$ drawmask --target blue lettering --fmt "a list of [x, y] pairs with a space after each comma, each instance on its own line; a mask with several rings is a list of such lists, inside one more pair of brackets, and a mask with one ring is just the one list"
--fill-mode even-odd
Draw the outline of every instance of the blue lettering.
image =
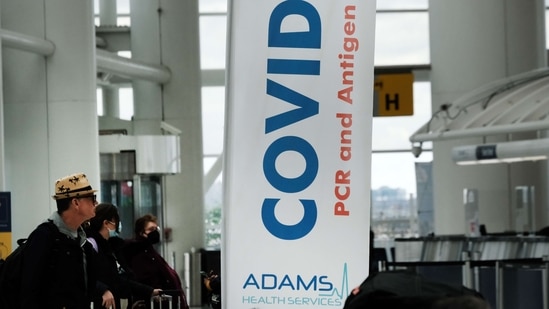
[[[308, 290], [312, 288], [313, 291], [331, 291], [333, 288], [333, 284], [328, 280], [328, 276], [320, 276], [316, 275], [312, 276], [308, 283], [306, 281], [301, 275], [297, 275], [294, 279], [289, 274], [285, 274], [280, 277], [275, 274], [270, 273], [261, 274], [261, 285], [258, 284], [256, 277], [252, 274], [249, 275], [243, 287], [244, 289], [252, 287], [256, 289], [271, 290], [276, 289], [281, 290], [287, 288], [294, 290]], [[324, 286], [318, 290], [318, 286]]]
[[319, 291], [331, 291], [333, 288], [333, 284], [329, 281], [326, 279], [329, 277], [325, 276], [321, 276], [320, 275], [319, 280], [320, 285], [324, 286], [323, 288], [321, 287], [320, 286]]
[[[285, 193], [296, 193], [304, 190], [312, 184], [318, 173], [319, 164], [317, 155], [315, 150], [309, 142], [302, 138], [294, 136], [285, 136], [276, 140], [267, 148], [263, 160], [263, 171], [268, 182], [276, 189]], [[322, 27], [320, 16], [313, 5], [304, 0], [286, 0], [277, 5], [273, 10], [269, 19], [268, 32], [268, 48], [288, 48], [321, 49]], [[266, 94], [297, 107], [265, 119], [265, 135], [314, 116], [319, 113], [319, 102], [286, 86], [267, 78], [266, 85]], [[315, 200], [299, 199], [304, 210], [303, 217], [299, 223], [292, 225], [286, 225], [279, 222], [275, 215], [275, 207], [280, 199], [272, 198], [265, 198], [262, 205], [261, 213], [264, 226], [273, 236], [286, 240], [295, 240], [303, 237], [312, 231], [317, 221], [317, 206]], [[320, 74], [320, 60], [298, 59], [267, 59], [267, 74], [304, 75], [314, 76]], [[289, 178], [282, 175], [276, 170], [276, 160], [284, 151], [294, 151], [302, 155], [305, 160], [305, 168], [302, 174], [294, 178]], [[271, 289], [277, 285], [275, 276], [275, 283], [264, 288]], [[289, 284], [293, 287], [293, 283], [284, 281], [281, 286]], [[266, 284], [263, 277], [262, 286]]]
[[[277, 276], [274, 274], [263, 274], [262, 277], [262, 289], [270, 290], [271, 289], [275, 289], [277, 285]], [[273, 279], [269, 282], [272, 284], [268, 285], [268, 279]]]
[[273, 199], [265, 198], [262, 207], [262, 218], [265, 228], [274, 236], [286, 240], [294, 240], [302, 238], [311, 231], [316, 223], [317, 215], [317, 208], [314, 200], [300, 200], [301, 203], [304, 209], [304, 214], [302, 220], [298, 223], [294, 225], [286, 225], [279, 222], [275, 215], [275, 208], [279, 199]]
[[267, 118], [265, 124], [265, 133], [267, 134], [274, 131], [292, 124], [318, 114], [319, 112], [319, 104], [318, 102], [307, 97], [284, 86], [269, 79], [267, 79], [267, 94], [300, 107], [272, 117]]
[[306, 289], [304, 290], [309, 290], [310, 287], [313, 286], [313, 290], [315, 290], [316, 292], [317, 286], [316, 281], [317, 283], [317, 278], [316, 276], [312, 277], [308, 285], [303, 280], [303, 279], [299, 274], [297, 277], [297, 288], [298, 290], [302, 289], [300, 287], [302, 286]]
[[[300, 0], [288, 0], [279, 4], [273, 11], [270, 17], [269, 24], [268, 47], [310, 48], [320, 49], [321, 45], [321, 20], [319, 15], [315, 8], [308, 2]], [[282, 32], [282, 23], [284, 19], [291, 15], [303, 16], [308, 23], [309, 27], [303, 31], [291, 31]]]
[[293, 290], [295, 290], [295, 288], [289, 276], [287, 275], [285, 275], [282, 280], [278, 288], [279, 290], [283, 288], [284, 287], [289, 287]]
[[[299, 137], [293, 136], [285, 136], [274, 141], [266, 150], [263, 161], [263, 170], [267, 180], [273, 187], [280, 191], [288, 193], [293, 193], [302, 191], [308, 187], [313, 182], [317, 175], [319, 166], [318, 157], [313, 147], [305, 140]], [[273, 235], [282, 239], [293, 240], [301, 238], [308, 234], [313, 228], [316, 223], [317, 215], [317, 208], [314, 200], [301, 200], [303, 206], [305, 211], [303, 218], [298, 224], [292, 226], [283, 224], [279, 222], [274, 213], [274, 209], [279, 199], [265, 199], [262, 208], [262, 216], [263, 222], [267, 230]], [[306, 165], [304, 171], [300, 176], [293, 178], [287, 178], [280, 174], [276, 169], [276, 158], [285, 151], [295, 151], [302, 155], [305, 160]]]
[[305, 75], [320, 75], [320, 61], [316, 60], [304, 60], [282, 59], [268, 59], [267, 68], [267, 74], [282, 74]]
[[[273, 187], [282, 192], [291, 193], [299, 192], [305, 189], [313, 182], [317, 175], [319, 166], [318, 158], [314, 149], [307, 141], [299, 137], [293, 136], [286, 136], [275, 140], [268, 148], [265, 153], [263, 161], [263, 171], [268, 181]], [[295, 178], [286, 178], [279, 173], [276, 168], [276, 160], [278, 156], [287, 151], [294, 151], [302, 155], [305, 160], [305, 169], [301, 175]]]
[[257, 288], [258, 289], [260, 289], [260, 287], [255, 278], [251, 273], [244, 284], [243, 289], [245, 289], [249, 286], [253, 286]]

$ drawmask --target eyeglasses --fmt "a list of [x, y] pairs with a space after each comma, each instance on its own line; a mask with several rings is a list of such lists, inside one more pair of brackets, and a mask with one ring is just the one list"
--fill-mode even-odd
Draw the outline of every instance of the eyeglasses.
[[94, 195], [92, 195], [77, 197], [80, 199], [86, 198], [90, 198], [92, 202], [92, 203], [96, 203], [97, 201], [95, 193]]
[[107, 222], [111, 224], [115, 227], [119, 226], [114, 222], [110, 221], [108, 221], [107, 219]]

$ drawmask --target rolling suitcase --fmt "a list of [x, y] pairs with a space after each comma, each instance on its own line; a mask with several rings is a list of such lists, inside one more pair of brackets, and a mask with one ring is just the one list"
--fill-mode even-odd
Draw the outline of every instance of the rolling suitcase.
[[161, 295], [152, 297], [151, 300], [151, 308], [155, 308], [155, 303], [159, 305], [158, 309], [174, 309], [173, 306], [173, 297], [170, 295], [163, 294]]
[[182, 300], [180, 295], [179, 297], [179, 291], [175, 290], [176, 291], [163, 291], [163, 294], [156, 296], [151, 297], [150, 308], [157, 309], [182, 309]]

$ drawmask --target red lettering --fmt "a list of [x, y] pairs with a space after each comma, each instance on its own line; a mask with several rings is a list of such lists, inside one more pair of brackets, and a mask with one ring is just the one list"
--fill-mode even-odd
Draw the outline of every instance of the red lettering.
[[338, 184], [350, 184], [350, 171], [345, 172], [341, 170], [337, 170], [339, 171], [336, 171], [335, 179], [335, 183]]
[[[343, 186], [336, 186], [334, 192], [335, 190], [335, 196], [340, 200], [346, 200], [350, 195], [350, 188], [347, 186], [341, 187]], [[340, 191], [341, 188], [343, 188], [345, 189], [345, 193], [341, 194]]]
[[[335, 196], [339, 201], [335, 203], [334, 208], [334, 215], [339, 216], [349, 216], [349, 211], [345, 207], [344, 201], [349, 198], [351, 191], [349, 186], [338, 186], [341, 184], [350, 184], [350, 177], [351, 171], [337, 170], [335, 176], [335, 183], [337, 184], [334, 189]], [[344, 192], [342, 194], [341, 191], [343, 188]]]
[[349, 216], [349, 210], [348, 212], [345, 208], [345, 204], [342, 202], [337, 202], [334, 207], [334, 215], [339, 216]]

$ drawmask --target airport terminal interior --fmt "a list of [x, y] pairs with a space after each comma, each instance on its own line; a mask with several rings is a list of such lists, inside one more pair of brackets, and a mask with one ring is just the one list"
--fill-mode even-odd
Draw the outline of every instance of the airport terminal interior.
[[[114, 0], [70, 1], [3, 0], [0, 5], [1, 43], [0, 150], [0, 198], [11, 207], [8, 217], [0, 219], [0, 258], [12, 251], [16, 239], [23, 238], [55, 209], [52, 184], [60, 176], [83, 171], [99, 190], [100, 200], [119, 206], [123, 237], [131, 237], [134, 219], [149, 212], [158, 216], [163, 232], [162, 253], [184, 280], [191, 307], [203, 307], [200, 270], [219, 270], [222, 228], [226, 53], [230, 0]], [[374, 83], [396, 84], [392, 95], [399, 94], [399, 109], [385, 110], [379, 95], [373, 98], [370, 223], [373, 232], [372, 271], [410, 269], [438, 280], [460, 284], [479, 290], [494, 309], [549, 308], [549, 165], [549, 89], [547, 0], [464, 0], [377, 0]]]

